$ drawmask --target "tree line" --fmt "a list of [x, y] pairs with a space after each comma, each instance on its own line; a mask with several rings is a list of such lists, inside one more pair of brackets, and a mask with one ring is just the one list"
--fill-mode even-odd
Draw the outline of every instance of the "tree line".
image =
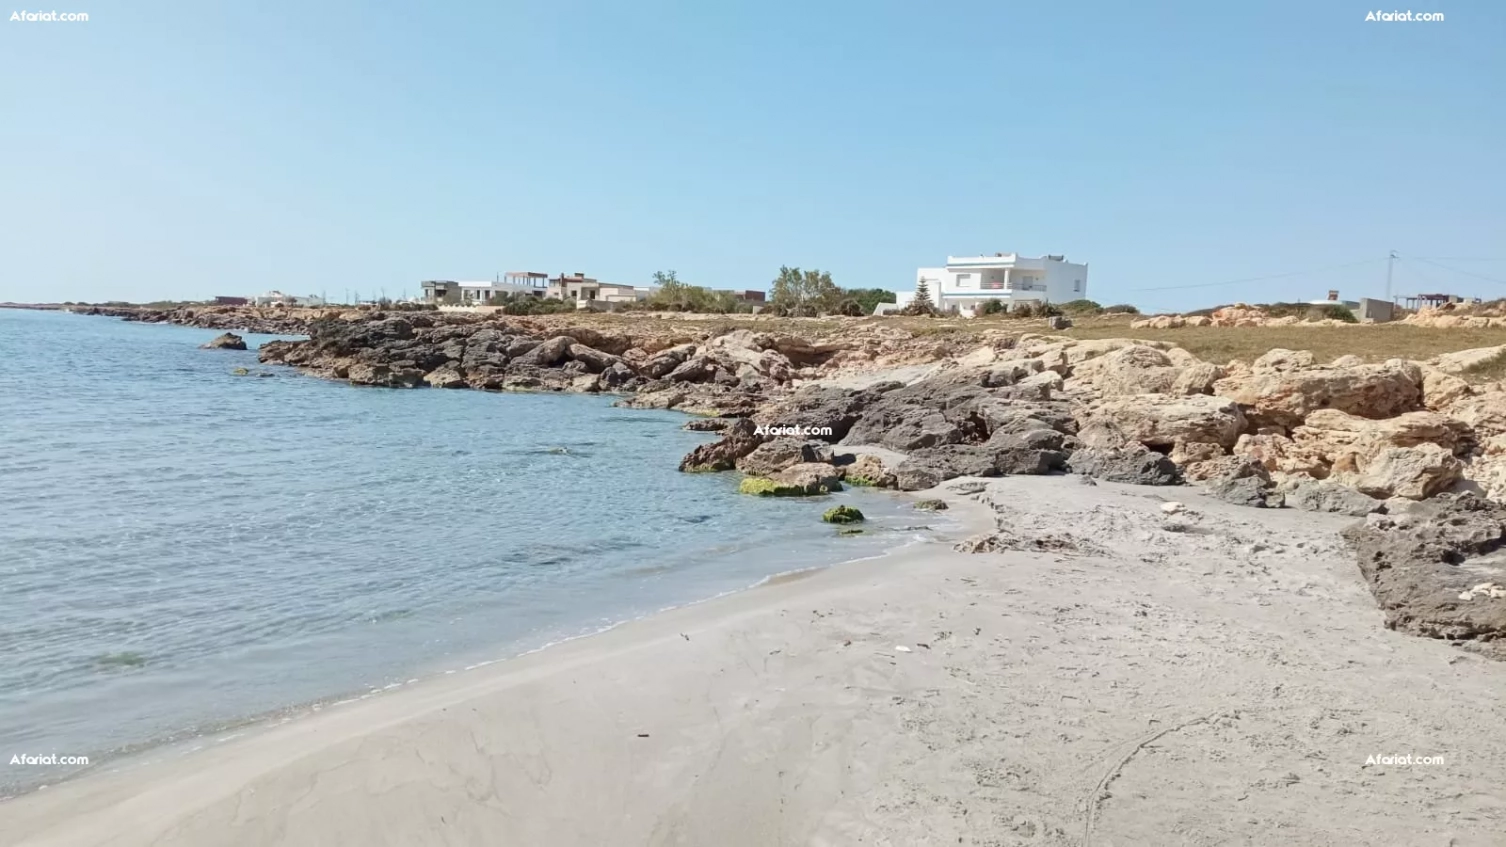
[[[763, 311], [783, 316], [870, 315], [878, 303], [896, 301], [896, 293], [880, 288], [841, 288], [834, 283], [829, 272], [782, 266], [771, 285]], [[730, 292], [714, 290], [680, 281], [674, 270], [655, 272], [653, 278], [656, 289], [646, 302], [646, 308], [660, 310], [719, 313], [751, 312], [758, 304], [745, 301]]]

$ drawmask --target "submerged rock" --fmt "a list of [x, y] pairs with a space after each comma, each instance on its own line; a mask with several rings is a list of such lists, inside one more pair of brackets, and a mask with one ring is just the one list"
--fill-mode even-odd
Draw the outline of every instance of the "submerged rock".
[[802, 496], [806, 493], [801, 487], [784, 483], [766, 477], [747, 477], [740, 482], [739, 493], [756, 496]]
[[827, 510], [822, 516], [822, 520], [827, 523], [844, 524], [863, 522], [865, 518], [861, 511], [851, 506], [840, 505]]

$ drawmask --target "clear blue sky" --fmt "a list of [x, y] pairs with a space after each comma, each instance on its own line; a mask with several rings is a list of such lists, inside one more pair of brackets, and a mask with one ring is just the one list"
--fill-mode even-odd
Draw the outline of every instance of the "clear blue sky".
[[[1365, 23], [1365, 2], [872, 2], [180, 3], [71, 0], [58, 11], [88, 11], [89, 23], [0, 22], [0, 301], [190, 298], [263, 291], [399, 293], [426, 278], [487, 278], [505, 270], [582, 271], [607, 281], [644, 282], [659, 268], [711, 287], [764, 288], [782, 264], [828, 269], [840, 285], [912, 288], [916, 267], [980, 251], [1060, 252], [1090, 264], [1091, 297], [1170, 309], [1216, 303], [1382, 293], [1387, 250], [1443, 262], [1398, 264], [1396, 292], [1423, 289], [1506, 297], [1506, 260], [1506, 234], [1506, 4], [1493, 0], [1415, 0], [1413, 11], [1444, 11], [1446, 23]], [[1306, 270], [1370, 259], [1366, 266], [1233, 286], [1149, 291]]]

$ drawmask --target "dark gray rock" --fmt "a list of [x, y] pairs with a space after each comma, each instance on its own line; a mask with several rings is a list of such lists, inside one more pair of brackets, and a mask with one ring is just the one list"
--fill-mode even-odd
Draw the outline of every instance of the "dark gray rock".
[[200, 349], [215, 349], [246, 350], [247, 346], [242, 336], [233, 333], [227, 332], [202, 345]]
[[1384, 508], [1384, 501], [1378, 500], [1346, 485], [1328, 480], [1300, 480], [1283, 487], [1285, 506], [1315, 512], [1330, 513], [1360, 517]]
[[535, 347], [519, 356], [515, 356], [517, 364], [539, 367], [552, 367], [564, 361], [570, 354], [571, 347], [577, 343], [573, 337], [567, 336], [555, 336], [539, 344]]
[[1374, 513], [1341, 533], [1357, 554], [1359, 567], [1390, 628], [1432, 638], [1467, 641], [1481, 653], [1496, 659], [1506, 659], [1506, 586], [1489, 578], [1506, 564], [1506, 507], [1468, 495], [1446, 495], [1409, 506], [1404, 513], [1393, 515]]
[[764, 437], [756, 434], [753, 422], [747, 419], [739, 419], [725, 430], [722, 438], [717, 441], [697, 446], [680, 462], [679, 469], [683, 472], [712, 472], [735, 469], [737, 461], [751, 453], [765, 441]]
[[896, 489], [903, 491], [915, 491], [928, 489], [940, 484], [944, 479], [940, 472], [935, 468], [909, 461], [905, 461], [896, 468], [894, 474]]
[[1214, 498], [1237, 505], [1260, 508], [1280, 507], [1282, 496], [1276, 493], [1268, 471], [1258, 462], [1246, 460], [1235, 460], [1227, 471], [1206, 481], [1207, 493]]
[[1074, 473], [1088, 475], [1107, 482], [1147, 485], [1180, 485], [1183, 481], [1180, 469], [1168, 458], [1140, 445], [1118, 448], [1079, 448], [1072, 453], [1068, 461], [1069, 469]]

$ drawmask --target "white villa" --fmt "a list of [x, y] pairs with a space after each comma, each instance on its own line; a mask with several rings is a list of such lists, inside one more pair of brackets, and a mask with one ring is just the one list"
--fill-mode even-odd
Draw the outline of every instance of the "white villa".
[[[1088, 265], [1067, 262], [1064, 255], [1049, 255], [1033, 258], [1013, 253], [997, 253], [991, 256], [949, 256], [945, 267], [917, 269], [917, 286], [924, 280], [934, 304], [941, 310], [971, 315], [979, 304], [995, 299], [1012, 308], [1013, 304], [1031, 301], [1059, 303], [1086, 298]], [[914, 290], [897, 293], [897, 303], [887, 311], [901, 309], [914, 299]]]
[[247, 299], [254, 305], [259, 306], [290, 306], [317, 307], [326, 305], [322, 297], [314, 295], [303, 296], [286, 294], [276, 289]]

